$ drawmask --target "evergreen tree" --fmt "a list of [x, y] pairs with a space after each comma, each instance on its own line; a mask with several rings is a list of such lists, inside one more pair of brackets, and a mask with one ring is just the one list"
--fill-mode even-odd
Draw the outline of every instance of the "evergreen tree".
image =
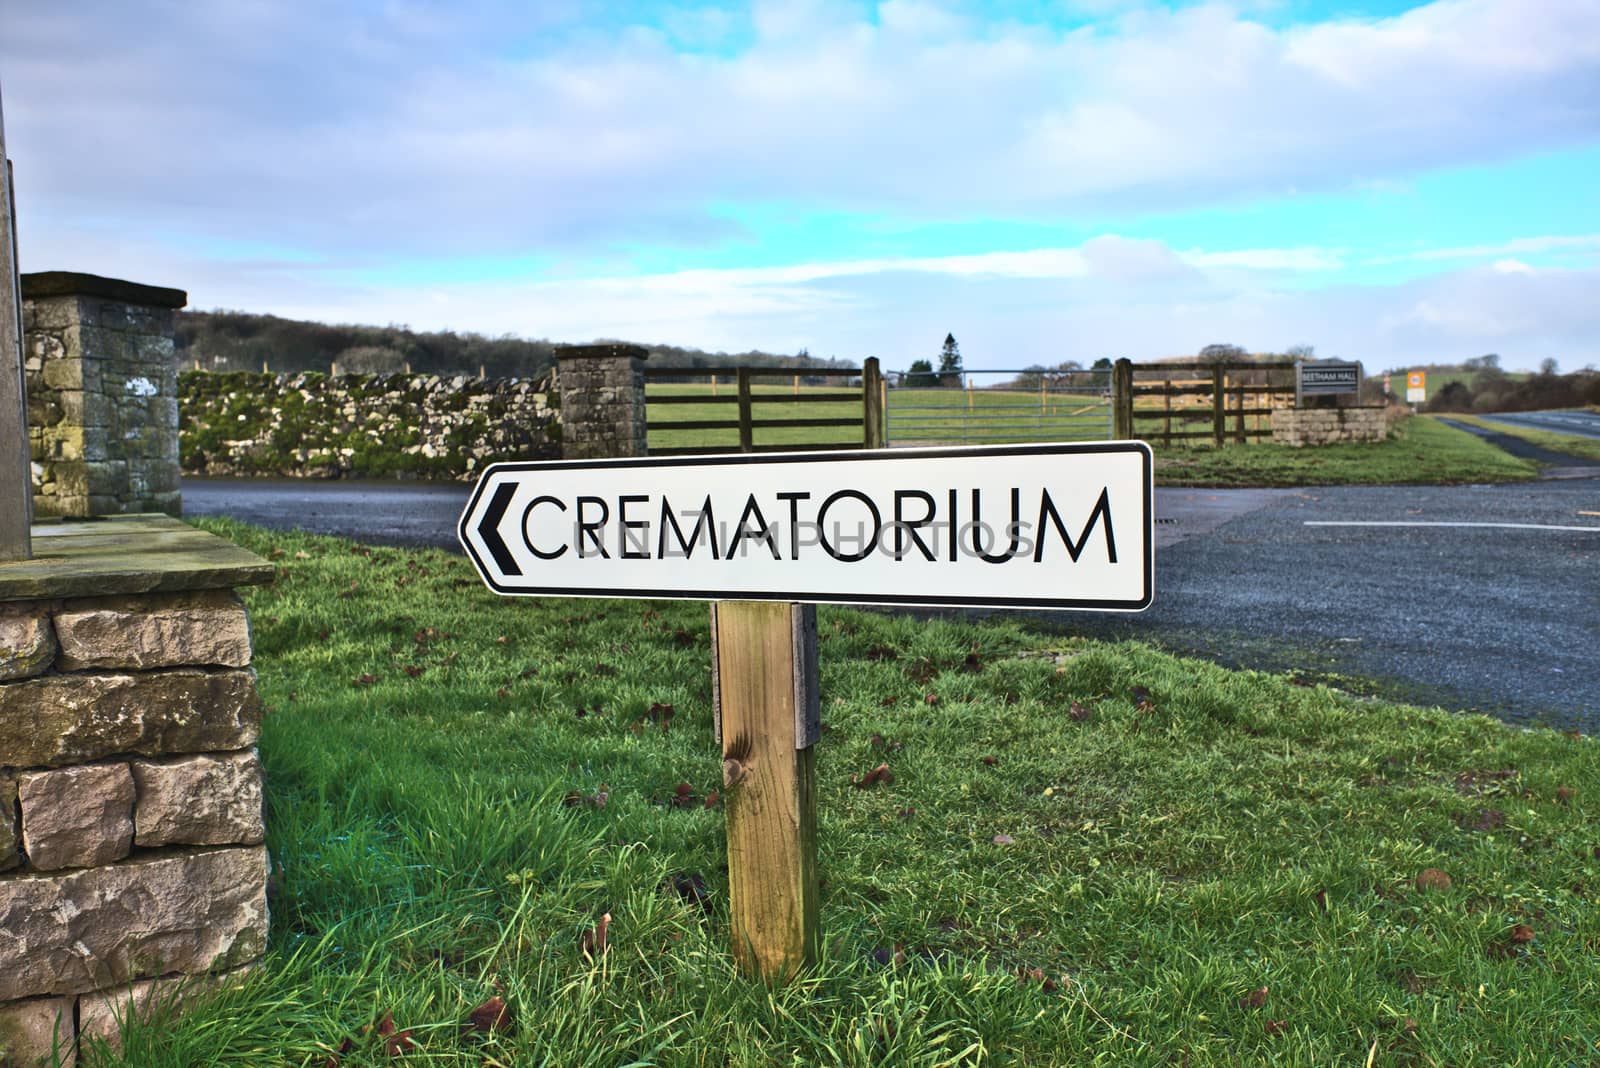
[[941, 384], [948, 386], [960, 386], [963, 369], [961, 356], [958, 344], [952, 333], [947, 335], [941, 353], [938, 368]]
[[908, 372], [905, 377], [904, 385], [909, 388], [923, 388], [935, 386], [937, 383], [931, 362], [925, 359], [920, 359], [912, 362]]

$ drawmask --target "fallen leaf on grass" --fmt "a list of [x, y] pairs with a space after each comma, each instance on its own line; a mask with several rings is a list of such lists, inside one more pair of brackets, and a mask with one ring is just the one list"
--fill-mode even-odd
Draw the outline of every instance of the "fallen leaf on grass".
[[903, 748], [902, 742], [889, 739], [880, 733], [874, 733], [868, 741], [872, 748], [879, 749], [889, 752], [897, 752]]
[[1266, 1002], [1268, 994], [1268, 987], [1264, 985], [1248, 993], [1239, 1003], [1240, 1008], [1244, 1010], [1252, 1010], [1261, 1008]]
[[1069, 718], [1074, 721], [1081, 722], [1088, 720], [1093, 712], [1091, 708], [1075, 700], [1070, 703], [1068, 711]]
[[980, 759], [984, 766], [989, 767], [995, 766], [998, 762], [998, 758], [992, 755], [985, 755]]
[[580, 935], [579, 942], [580, 950], [587, 959], [593, 959], [598, 956], [602, 956], [608, 951], [608, 928], [612, 918], [610, 913], [606, 912], [600, 918], [596, 925], [590, 930], [584, 932]]
[[353, 680], [356, 685], [370, 686], [374, 684], [378, 681], [377, 677], [369, 673], [366, 673]]
[[1287, 1032], [1289, 1028], [1287, 1021], [1277, 1019], [1267, 1020], [1264, 1026], [1265, 1033], [1270, 1036], [1278, 1036]]
[[917, 810], [913, 807], [907, 807], [897, 811], [897, 816], [902, 819], [913, 819], [917, 814]]
[[1043, 991], [1047, 993], [1054, 992], [1058, 985], [1039, 968], [1031, 968], [1024, 965], [1018, 968], [1018, 975], [1019, 985], [1026, 985], [1031, 982], [1039, 985]]
[[1448, 891], [1452, 885], [1452, 879], [1447, 873], [1437, 868], [1422, 869], [1415, 878], [1415, 885], [1418, 891], [1424, 892], [1431, 891]]
[[338, 594], [338, 597], [342, 599], [349, 599], [355, 594], [358, 588], [358, 582], [353, 579], [348, 588]]
[[697, 873], [670, 875], [663, 885], [669, 887], [681, 899], [687, 903], [697, 906], [705, 913], [710, 914], [709, 896], [703, 877]]
[[1150, 692], [1144, 686], [1133, 686], [1130, 691], [1130, 697], [1134, 701], [1136, 709], [1142, 711], [1149, 711], [1155, 708]]
[[858, 789], [866, 789], [880, 784], [889, 785], [893, 783], [894, 779], [893, 775], [886, 763], [881, 763], [859, 779], [854, 775], [850, 776], [850, 783]]
[[280, 548], [275, 548], [269, 552], [268, 557], [271, 560], [276, 560], [284, 558], [287, 554], [285, 549]]
[[1313, 896], [1313, 900], [1319, 911], [1326, 914], [1329, 910], [1326, 891], [1323, 889], [1318, 889]]
[[686, 809], [693, 807], [697, 801], [690, 783], [680, 782], [675, 789], [674, 794], [669, 803], [673, 808]]
[[1517, 923], [1511, 929], [1508, 936], [1512, 944], [1525, 944], [1534, 940], [1535, 936], [1533, 929], [1525, 924]]
[[339, 1068], [342, 1056], [351, 1052], [355, 1049], [355, 1043], [351, 1038], [346, 1037], [324, 1063], [324, 1068]]
[[940, 700], [939, 696], [933, 692], [928, 692], [924, 699], [926, 704], [930, 706], [935, 706], [939, 704]]
[[501, 997], [494, 996], [472, 1010], [465, 1025], [467, 1029], [485, 1033], [510, 1030], [512, 1024], [512, 1018], [509, 1008]]
[[718, 791], [712, 790], [706, 797], [704, 801], [704, 806], [707, 810], [713, 808], [720, 800], [720, 795]]
[[509, 644], [510, 640], [508, 635], [500, 635], [495, 638], [495, 642], [498, 644], [503, 645]]
[[574, 790], [567, 793], [563, 799], [563, 804], [569, 807], [575, 807], [587, 804], [599, 809], [606, 806], [608, 799], [608, 789], [606, 784], [601, 784], [599, 789], [595, 794], [585, 795], [580, 791]]
[[384, 1047], [385, 1054], [390, 1057], [397, 1057], [419, 1048], [412, 1037], [413, 1029], [406, 1029], [390, 1036], [385, 1040]]
[[407, 665], [402, 669], [406, 675], [414, 679], [419, 677], [424, 673], [425, 669], [423, 666], [415, 665]]
[[1569, 804], [1575, 796], [1576, 792], [1574, 788], [1566, 786], [1562, 786], [1557, 788], [1555, 796], [1558, 803], [1565, 804]]
[[1000, 845], [1009, 845], [1015, 843], [1015, 839], [1010, 835], [1001, 833], [993, 836], [991, 840], [993, 844]]
[[869, 661], [875, 662], [882, 661], [893, 661], [898, 659], [898, 652], [891, 647], [883, 645], [873, 645], [865, 652], [865, 658]]

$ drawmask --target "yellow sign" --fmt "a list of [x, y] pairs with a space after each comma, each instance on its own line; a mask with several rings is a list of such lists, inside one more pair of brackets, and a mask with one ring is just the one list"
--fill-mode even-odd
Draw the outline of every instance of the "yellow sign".
[[1418, 389], [1425, 388], [1425, 372], [1408, 372], [1408, 389]]

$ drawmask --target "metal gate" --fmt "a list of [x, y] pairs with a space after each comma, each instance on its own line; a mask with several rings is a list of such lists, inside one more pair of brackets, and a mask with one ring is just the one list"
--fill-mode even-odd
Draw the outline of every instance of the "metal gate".
[[974, 370], [952, 375], [924, 372], [890, 372], [885, 374], [885, 439], [890, 447], [945, 443], [1000, 443], [1058, 441], [1107, 440], [1112, 436], [1111, 370], [1056, 371], [1022, 370]]

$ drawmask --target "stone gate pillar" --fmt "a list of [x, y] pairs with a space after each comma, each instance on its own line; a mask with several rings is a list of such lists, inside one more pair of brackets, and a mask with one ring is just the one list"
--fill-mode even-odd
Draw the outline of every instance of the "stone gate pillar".
[[646, 456], [646, 411], [643, 364], [648, 351], [641, 346], [625, 344], [563, 346], [556, 350], [558, 387], [561, 405], [562, 457], [576, 459]]
[[46, 272], [20, 275], [30, 446], [33, 464], [35, 515], [80, 517], [133, 512], [180, 513], [177, 370], [174, 346], [175, 312], [188, 302], [183, 291], [70, 272]]

